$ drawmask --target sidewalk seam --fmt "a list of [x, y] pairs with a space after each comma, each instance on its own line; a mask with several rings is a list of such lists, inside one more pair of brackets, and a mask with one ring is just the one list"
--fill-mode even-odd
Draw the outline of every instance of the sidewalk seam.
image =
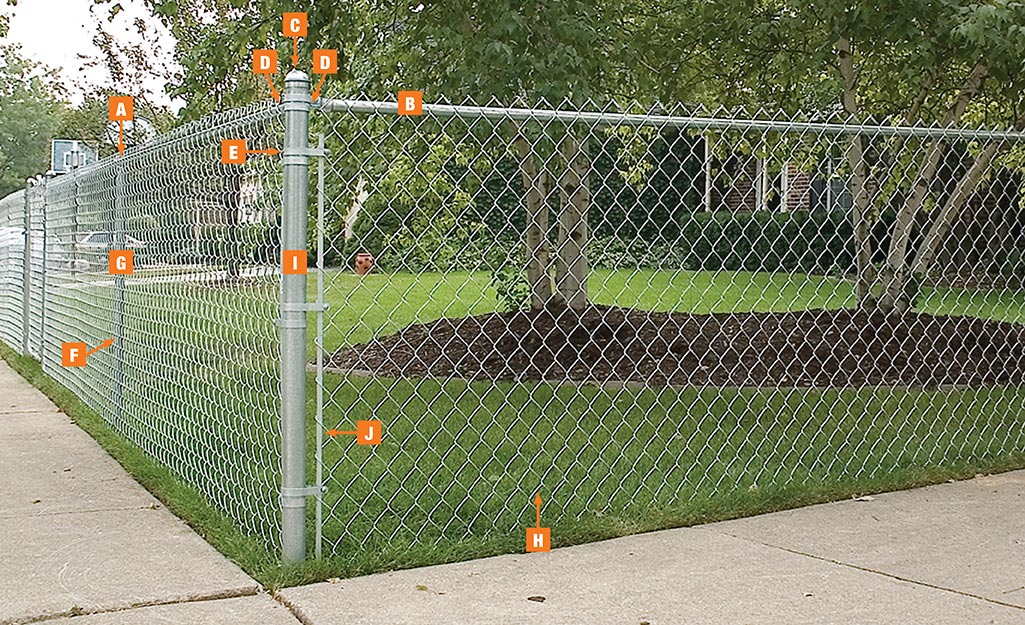
[[307, 617], [299, 607], [282, 595], [280, 591], [273, 591], [271, 594], [272, 598], [289, 610], [293, 617], [299, 621], [303, 625], [313, 625], [312, 620]]
[[61, 516], [81, 514], [91, 514], [109, 512], [127, 512], [132, 511], [155, 510], [164, 508], [162, 503], [146, 505], [119, 507], [103, 508], [79, 510], [68, 510], [49, 512], [6, 515], [0, 515], [0, 521], [29, 518], [41, 518], [55, 516]]
[[179, 605], [259, 595], [264, 590], [261, 586], [257, 585], [248, 588], [229, 590], [192, 597], [173, 599], [145, 601], [118, 607], [91, 609], [73, 609], [28, 617], [18, 617], [7, 620], [0, 620], [0, 625], [24, 625], [66, 618], [123, 612], [141, 608], [163, 606]]
[[860, 571], [878, 575], [902, 582], [950, 593], [1002, 606], [1016, 609], [1020, 611], [1025, 611], [1025, 607], [960, 590], [904, 577], [894, 574], [825, 557], [773, 544], [760, 541], [718, 530], [710, 530], [721, 535], [770, 548], [832, 564]]

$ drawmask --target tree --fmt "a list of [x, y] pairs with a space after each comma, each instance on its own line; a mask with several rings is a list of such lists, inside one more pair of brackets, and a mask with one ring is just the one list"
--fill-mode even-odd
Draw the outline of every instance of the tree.
[[[581, 104], [591, 98], [607, 96], [624, 84], [623, 43], [616, 23], [624, 17], [625, 2], [594, 3], [577, 0], [559, 2], [498, 0], [493, 2], [446, 0], [418, 4], [369, 2], [301, 4], [291, 8], [308, 12], [310, 38], [300, 46], [300, 58], [307, 58], [314, 47], [341, 47], [343, 57], [351, 60], [335, 80], [346, 81], [353, 91], [387, 94], [412, 86], [459, 101], [469, 97], [479, 102]], [[586, 219], [590, 198], [587, 176], [588, 146], [584, 136], [569, 126], [549, 126], [559, 137], [548, 147], [538, 129], [527, 123], [502, 127], [518, 156], [528, 218], [523, 238], [529, 251], [527, 270], [535, 310], [550, 305], [581, 310], [587, 303]], [[238, 104], [264, 94], [267, 88], [247, 70], [253, 48], [276, 47], [285, 65], [292, 52], [280, 35], [280, 3], [264, 0], [246, 4], [224, 0], [147, 0], [179, 39], [178, 56], [185, 71], [172, 92], [189, 98], [187, 115], [196, 115], [216, 107]], [[548, 209], [554, 184], [561, 199], [557, 241], [553, 250], [549, 243]], [[547, 165], [561, 162], [554, 172]]]
[[[794, 112], [803, 109], [828, 114], [842, 106], [841, 120], [874, 123], [960, 125], [970, 120], [1020, 129], [1025, 125], [1021, 58], [1025, 55], [1025, 4], [1003, 0], [980, 0], [966, 3], [953, 0], [909, 0], [898, 3], [859, 2], [837, 3], [830, 0], [763, 0], [749, 4], [718, 0], [700, 4], [666, 1], [653, 11], [669, 18], [638, 21], [642, 41], [650, 42], [644, 69], [652, 91], [672, 100], [691, 97], [717, 103], [754, 105]], [[851, 177], [857, 270], [856, 289], [859, 306], [898, 312], [909, 309], [914, 291], [910, 284], [925, 275], [954, 218], [990, 171], [996, 158], [1009, 147], [998, 142], [976, 147], [973, 160], [960, 174], [943, 167], [951, 142], [941, 139], [928, 141], [917, 152], [904, 142], [873, 169], [866, 157], [869, 137], [853, 134], [846, 154]], [[884, 200], [900, 201], [883, 270], [875, 271], [870, 230]], [[938, 194], [934, 187], [939, 172], [959, 178], [952, 193]], [[911, 249], [912, 231], [920, 222], [928, 223], [922, 245]], [[869, 194], [866, 183], [871, 174], [890, 194]], [[667, 67], [694, 78], [681, 83]], [[939, 201], [939, 210], [929, 210], [929, 203]]]
[[[468, 98], [480, 102], [569, 104], [574, 107], [613, 95], [621, 86], [623, 73], [611, 59], [625, 59], [623, 41], [615, 25], [626, 5], [616, 2], [594, 3], [575, 0], [559, 2], [501, 0], [487, 3], [448, 1], [420, 5], [421, 11], [393, 12], [390, 24], [377, 35], [380, 43], [371, 57], [380, 73], [354, 76], [368, 87], [395, 89], [407, 84], [428, 85], [454, 102]], [[526, 267], [532, 309], [552, 306], [582, 311], [587, 305], [587, 217], [590, 200], [587, 175], [589, 153], [586, 135], [569, 126], [549, 125], [543, 133], [525, 123], [505, 127], [515, 149], [525, 195], [526, 223], [524, 238], [528, 253]], [[553, 176], [560, 198], [555, 249], [549, 243], [549, 205]], [[546, 150], [544, 134], [554, 135], [554, 143]], [[560, 163], [553, 173], [548, 164]]]
[[102, 69], [107, 76], [100, 82], [80, 83], [73, 85], [83, 96], [82, 103], [65, 111], [59, 129], [60, 137], [83, 141], [97, 149], [102, 157], [116, 153], [121, 133], [118, 124], [108, 122], [107, 111], [109, 97], [115, 95], [131, 95], [134, 101], [134, 121], [124, 123], [123, 140], [128, 146], [140, 144], [160, 133], [168, 131], [177, 121], [167, 106], [159, 103], [160, 97], [145, 86], [151, 79], [164, 84], [172, 79], [171, 69], [157, 59], [154, 53], [159, 47], [159, 39], [153, 28], [142, 19], [135, 19], [130, 22], [130, 27], [139, 39], [139, 43], [129, 42], [113, 33], [115, 25], [123, 24], [121, 2], [97, 0], [91, 7], [93, 35], [92, 42], [100, 52], [96, 55], [83, 58], [83, 67]]
[[50, 157], [50, 142], [59, 123], [61, 113], [65, 105], [63, 101], [64, 92], [55, 73], [22, 57], [19, 46], [0, 43], [0, 135], [0, 197], [25, 187], [27, 177], [47, 171]]

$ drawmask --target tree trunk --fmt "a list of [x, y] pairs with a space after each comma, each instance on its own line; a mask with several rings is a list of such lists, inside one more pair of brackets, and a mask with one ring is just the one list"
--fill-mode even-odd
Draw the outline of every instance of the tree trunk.
[[[855, 292], [857, 308], [872, 309], [875, 303], [872, 293], [873, 280], [871, 228], [869, 218], [870, 205], [867, 187], [867, 166], [864, 158], [861, 134], [854, 134], [847, 152], [848, 161], [852, 174], [851, 184], [853, 197], [852, 212], [856, 274]], [[858, 108], [856, 94], [856, 78], [854, 72], [850, 42], [847, 38], [842, 38], [834, 45], [839, 55], [841, 73], [844, 81], [843, 102], [844, 109], [853, 116], [857, 116]]]
[[704, 190], [703, 198], [704, 210], [708, 212], [713, 212], [712, 198], [713, 194], [712, 163], [713, 153], [710, 134], [706, 133], [703, 138], [704, 153], [703, 164]]
[[569, 129], [559, 147], [565, 167], [559, 183], [562, 207], [559, 217], [559, 227], [555, 266], [556, 299], [560, 305], [581, 313], [586, 308], [588, 301], [587, 290], [588, 264], [586, 256], [586, 245], [588, 236], [587, 217], [590, 200], [587, 177], [588, 173], [588, 164], [586, 160], [586, 141], [582, 146]]
[[[922, 207], [947, 146], [944, 139], [936, 139], [931, 144], [921, 167], [911, 194], [898, 213], [891, 239], [884, 276], [884, 290], [879, 304], [884, 310], [902, 312], [908, 310], [912, 304], [905, 296], [908, 279], [913, 275], [908, 273], [907, 252], [908, 243], [918, 214]], [[974, 67], [954, 102], [948, 110], [942, 122], [946, 127], [958, 122], [964, 114], [968, 104], [981, 87], [987, 76], [987, 67], [981, 63]]]
[[525, 236], [528, 256], [526, 268], [530, 291], [530, 304], [532, 310], [540, 310], [546, 307], [552, 299], [553, 292], [549, 270], [548, 218], [547, 196], [548, 192], [548, 176], [543, 164], [539, 171], [531, 145], [522, 132], [518, 132], [514, 141], [518, 156], [522, 182], [526, 195], [526, 213]]
[[[930, 227], [914, 261], [912, 275], [922, 275], [926, 274], [944, 239], [953, 224], [957, 214], [978, 187], [994, 159], [1005, 146], [1000, 142], [994, 141], [987, 145], [958, 183], [954, 191], [945, 203]], [[1025, 114], [1015, 121], [1014, 130], [1019, 131], [1025, 129]]]

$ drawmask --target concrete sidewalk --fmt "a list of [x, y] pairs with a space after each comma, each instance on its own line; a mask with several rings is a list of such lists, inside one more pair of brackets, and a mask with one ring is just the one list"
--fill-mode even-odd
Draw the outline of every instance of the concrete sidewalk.
[[1025, 471], [679, 530], [664, 531], [564, 549], [547, 554], [513, 555], [282, 590], [276, 600], [167, 511], [43, 396], [0, 362], [0, 585], [0, 624], [45, 621], [64, 625], [235, 624], [298, 625], [285, 603], [306, 625], [663, 624], [1025, 624]]
[[0, 360], [0, 604], [0, 624], [45, 621], [73, 625], [176, 623], [181, 624], [240, 624], [298, 625], [288, 610], [262, 591], [256, 582], [212, 548], [125, 473], [87, 434], [78, 428], [47, 399]]
[[685, 529], [665, 531], [558, 550], [548, 554], [513, 555], [287, 589], [280, 596], [310, 625], [573, 624], [661, 625], [666, 624], [926, 624], [1025, 623], [1025, 471], [955, 483]]

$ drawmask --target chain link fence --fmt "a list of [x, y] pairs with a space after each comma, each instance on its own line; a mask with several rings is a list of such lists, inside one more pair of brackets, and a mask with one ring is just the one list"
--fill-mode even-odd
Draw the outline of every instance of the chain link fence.
[[[75, 393], [114, 429], [198, 490], [245, 531], [274, 546], [280, 542], [277, 508], [280, 451], [278, 421], [277, 257], [281, 185], [280, 167], [270, 158], [251, 157], [245, 166], [220, 164], [221, 139], [247, 138], [249, 145], [280, 145], [283, 124], [277, 107], [259, 106], [213, 116], [184, 126], [149, 143], [62, 176], [43, 178], [25, 191], [0, 200], [4, 278], [0, 307], [4, 343], [41, 361], [44, 371]], [[113, 345], [88, 357], [85, 367], [62, 367], [62, 343], [83, 342], [91, 349], [112, 337]], [[133, 275], [108, 274], [108, 250], [131, 250], [135, 256]], [[28, 265], [24, 261], [26, 225], [30, 239]], [[30, 341], [23, 343], [22, 322], [27, 322]]]
[[1022, 135], [1012, 132], [856, 125], [851, 123], [685, 110], [635, 114], [637, 107], [530, 108], [424, 105], [422, 116], [399, 116], [393, 102], [329, 99], [313, 119], [330, 153], [326, 160], [323, 292], [331, 307], [322, 320], [324, 427], [346, 429], [356, 419], [381, 419], [386, 436], [379, 447], [362, 447], [340, 437], [323, 440], [323, 538], [328, 552], [345, 555], [398, 546], [499, 545], [498, 549], [522, 549], [523, 528], [533, 524], [533, 494], [541, 493], [556, 543], [688, 522], [747, 499], [783, 497], [790, 492], [991, 460], [1022, 452], [1023, 300]]
[[[323, 98], [310, 109], [309, 82], [293, 72], [280, 105], [259, 106], [206, 118], [123, 154], [0, 200], [1, 340], [41, 360], [45, 371], [79, 395], [116, 430], [196, 488], [247, 532], [294, 561], [308, 551], [381, 568], [414, 561], [412, 550], [433, 561], [520, 549], [539, 492], [555, 545], [686, 523], [804, 494], [840, 492], [939, 469], [958, 470], [1023, 461], [1025, 216], [1022, 204], [1024, 136], [1014, 131], [858, 125], [843, 119], [603, 106], [541, 108], [424, 104], [422, 116], [399, 116], [394, 102]], [[245, 166], [220, 164], [221, 139], [241, 139], [252, 148], [283, 147], [281, 159], [251, 155]], [[81, 368], [61, 367], [61, 343], [80, 340], [92, 347], [111, 337], [116, 341]], [[380, 446], [357, 445], [353, 438], [324, 436], [370, 418], [384, 423]], [[306, 245], [310, 277], [282, 276], [282, 252]], [[134, 250], [134, 275], [109, 276], [105, 257], [110, 249]]]
[[25, 213], [27, 208], [25, 191], [20, 191], [0, 199], [0, 264], [3, 274], [0, 284], [0, 318], [4, 321], [0, 327], [0, 340], [7, 344], [21, 349], [25, 338], [25, 328], [23, 323], [25, 295]]

